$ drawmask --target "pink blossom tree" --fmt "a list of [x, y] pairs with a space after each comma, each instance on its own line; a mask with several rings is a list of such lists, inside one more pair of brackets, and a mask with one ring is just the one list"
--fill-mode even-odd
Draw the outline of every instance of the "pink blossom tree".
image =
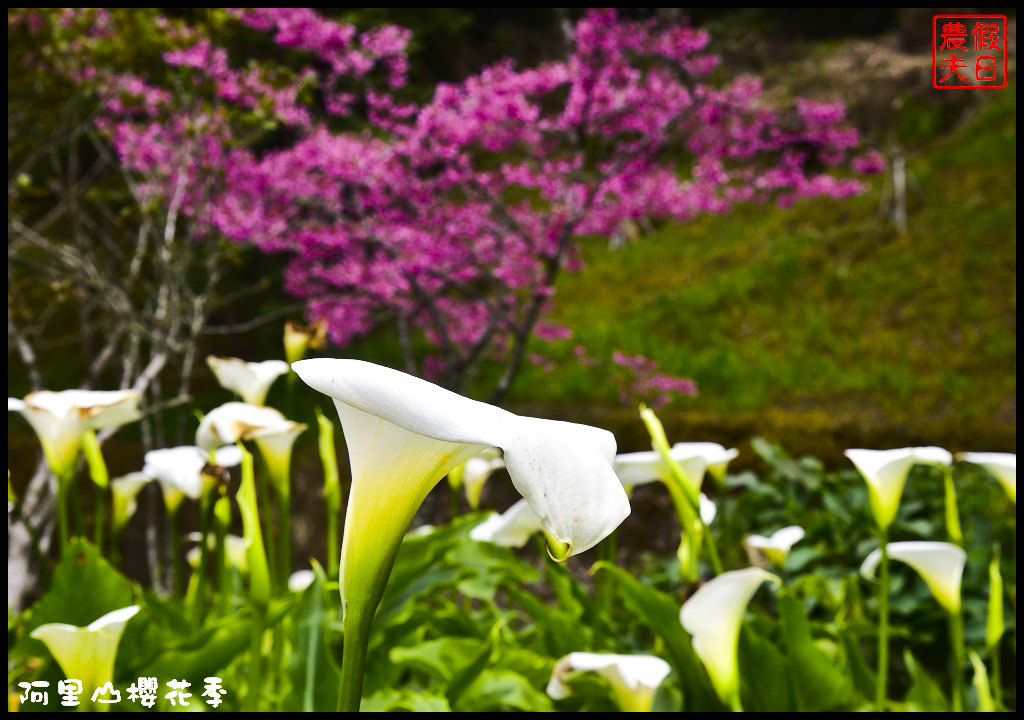
[[142, 176], [154, 202], [177, 203], [202, 233], [289, 256], [286, 289], [304, 301], [311, 320], [326, 320], [333, 341], [342, 346], [378, 328], [393, 330], [407, 369], [463, 392], [472, 386], [497, 400], [508, 391], [528, 356], [528, 346], [551, 305], [560, 272], [581, 270], [579, 241], [587, 237], [624, 238], [639, 220], [686, 222], [703, 213], [724, 213], [741, 202], [790, 204], [802, 198], [851, 196], [863, 186], [846, 171], [860, 142], [856, 131], [843, 125], [844, 106], [800, 100], [782, 108], [766, 101], [759, 79], [745, 76], [721, 82], [717, 56], [708, 53], [709, 33], [675, 23], [625, 21], [612, 10], [589, 11], [573, 29], [567, 58], [522, 70], [507, 60], [455, 84], [439, 84], [428, 102], [418, 104], [404, 94], [409, 32], [392, 26], [361, 33], [307, 9], [232, 10], [236, 23], [269, 36], [278, 48], [300, 59], [290, 64], [240, 63], [208, 37], [181, 30], [179, 48], [164, 55], [171, 81], [160, 84], [122, 73], [106, 77], [105, 126], [125, 167]]

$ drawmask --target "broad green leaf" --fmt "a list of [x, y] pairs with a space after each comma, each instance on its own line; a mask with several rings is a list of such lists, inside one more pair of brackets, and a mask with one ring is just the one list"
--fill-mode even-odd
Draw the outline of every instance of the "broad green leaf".
[[95, 546], [84, 540], [74, 540], [69, 545], [64, 556], [58, 564], [53, 574], [50, 588], [29, 612], [24, 638], [18, 649], [32, 655], [46, 657], [46, 650], [42, 643], [28, 637], [28, 632], [46, 623], [64, 623], [77, 626], [85, 626], [110, 612], [134, 604], [134, 596], [132, 584], [102, 557]]
[[507, 585], [506, 589], [511, 599], [520, 605], [526, 613], [532, 617], [538, 625], [544, 640], [545, 649], [551, 656], [558, 657], [585, 648], [589, 647], [587, 628], [579, 623], [576, 618], [538, 599], [514, 585]]
[[844, 628], [840, 633], [840, 638], [850, 671], [854, 686], [864, 699], [873, 700], [875, 696], [876, 682], [876, 675], [869, 668], [859, 647], [860, 637], [849, 628]]
[[802, 603], [790, 593], [781, 593], [778, 599], [778, 607], [791, 675], [792, 685], [798, 711], [819, 711], [849, 709], [853, 704], [853, 688], [851, 680], [817, 647], [812, 636], [811, 627]]
[[439, 639], [429, 640], [410, 647], [397, 647], [391, 650], [389, 657], [392, 662], [426, 674], [444, 682], [448, 681], [473, 661], [488, 644], [478, 639], [459, 637], [444, 637]]
[[382, 689], [361, 701], [360, 708], [361, 712], [388, 712], [397, 711], [420, 712], [450, 712], [451, 708], [445, 698], [425, 692], [410, 690]]
[[773, 644], [754, 630], [748, 623], [741, 628], [738, 650], [740, 677], [740, 693], [744, 710], [753, 712], [792, 711], [794, 704], [790, 681], [790, 669], [786, 658]]
[[462, 712], [479, 712], [509, 710], [518, 710], [528, 712], [549, 711], [553, 709], [551, 701], [545, 693], [537, 689], [525, 678], [511, 671], [487, 669], [482, 672], [462, 694], [455, 710]]
[[915, 660], [908, 650], [903, 656], [913, 683], [904, 701], [905, 709], [909, 710], [926, 712], [933, 711], [941, 712], [950, 710], [950, 706], [941, 688], [925, 671]]

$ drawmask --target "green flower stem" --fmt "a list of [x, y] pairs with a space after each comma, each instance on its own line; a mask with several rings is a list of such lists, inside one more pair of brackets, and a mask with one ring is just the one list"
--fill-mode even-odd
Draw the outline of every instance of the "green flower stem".
[[227, 527], [221, 523], [217, 521], [215, 531], [214, 562], [218, 588], [217, 597], [218, 610], [221, 615], [228, 615], [231, 611], [230, 602], [230, 577], [226, 557], [226, 541]]
[[373, 613], [372, 609], [370, 612], [355, 614], [351, 612], [346, 613], [344, 637], [340, 692], [338, 710], [342, 712], [358, 712], [360, 705], [365, 661]]
[[93, 430], [89, 430], [82, 438], [82, 450], [86, 460], [90, 476], [95, 487], [96, 504], [94, 518], [95, 543], [102, 555], [103, 549], [105, 526], [105, 514], [106, 506], [109, 495], [109, 475], [98, 438]]
[[190, 600], [190, 611], [193, 621], [197, 626], [202, 624], [202, 619], [205, 600], [207, 577], [210, 568], [211, 552], [208, 541], [213, 509], [213, 502], [212, 493], [205, 493], [200, 500], [200, 559], [194, 591]]
[[889, 557], [887, 547], [887, 530], [880, 530], [881, 550], [879, 602], [878, 657], [878, 673], [876, 687], [876, 710], [883, 713], [887, 696], [888, 656], [889, 649], [888, 642], [888, 631], [890, 583]]
[[950, 640], [951, 644], [953, 669], [952, 678], [952, 707], [954, 712], [963, 712], [964, 706], [964, 695], [963, 672], [966, 661], [965, 652], [963, 622], [961, 612], [950, 613]]
[[951, 465], [944, 469], [944, 484], [945, 516], [947, 531], [951, 542], [962, 547], [962, 533], [957, 505], [956, 492], [953, 480], [953, 469]]
[[57, 504], [58, 526], [61, 554], [63, 556], [70, 541], [70, 527], [68, 501], [68, 489], [73, 479], [73, 471], [70, 476], [63, 474], [57, 474]]
[[264, 476], [259, 484], [259, 505], [264, 509], [261, 518], [263, 539], [266, 546], [267, 561], [271, 586], [276, 588], [280, 587], [281, 579], [277, 563], [279, 556], [276, 546], [271, 499], [270, 481]]
[[[278, 492], [278, 505], [280, 516], [280, 533], [278, 545], [279, 559], [279, 577], [281, 587], [285, 587], [291, 574], [292, 558], [292, 537], [291, 506], [290, 493]], [[288, 477], [283, 482], [288, 483]]]
[[179, 520], [180, 506], [169, 513], [169, 531], [172, 554], [172, 596], [177, 598], [182, 596], [184, 584], [184, 575], [182, 545], [180, 540], [179, 525]]
[[996, 710], [999, 711], [1002, 707], [1001, 674], [1000, 647], [998, 640], [990, 649], [992, 669], [991, 678], [991, 685], [993, 694], [993, 698]]
[[95, 543], [101, 555], [104, 555], [105, 510], [109, 494], [109, 489], [97, 486], [96, 491], [97, 500], [94, 519], [95, 525], [94, 529], [95, 535]]
[[339, 567], [338, 521], [341, 509], [341, 499], [340, 478], [334, 442], [334, 428], [332, 423], [317, 406], [316, 413], [319, 431], [318, 447], [324, 474], [324, 492], [327, 508], [327, 544], [326, 553], [328, 578], [335, 581], [338, 577]]
[[736, 712], [743, 712], [743, 708], [741, 703], [739, 691], [738, 690], [730, 696], [728, 703], [731, 711]]
[[248, 694], [246, 700], [246, 709], [255, 712], [260, 711], [260, 693], [263, 683], [263, 657], [262, 644], [266, 620], [266, 606], [259, 602], [252, 602], [251, 607], [253, 614], [252, 630], [250, 646], [249, 681]]

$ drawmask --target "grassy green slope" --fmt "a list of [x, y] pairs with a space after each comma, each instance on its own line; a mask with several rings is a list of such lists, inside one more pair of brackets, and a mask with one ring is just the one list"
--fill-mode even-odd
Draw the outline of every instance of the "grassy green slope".
[[[788, 210], [771, 207], [745, 207], [724, 217], [707, 217], [683, 226], [669, 226], [614, 253], [598, 243], [586, 249], [587, 270], [561, 280], [554, 320], [575, 329], [575, 339], [599, 358], [609, 358], [614, 348], [659, 360], [665, 371], [694, 378], [702, 391], [697, 399], [678, 401], [665, 412], [713, 429], [742, 426], [786, 438], [786, 426], [837, 432], [844, 428], [868, 441], [897, 443], [941, 438], [954, 445], [995, 447], [1014, 442], [1015, 421], [1016, 175], [1016, 88], [995, 95], [953, 133], [935, 143], [926, 155], [909, 158], [909, 233], [903, 237], [879, 212], [884, 182], [877, 178], [867, 193], [848, 201], [814, 200]], [[606, 381], [609, 365], [585, 368], [566, 361], [545, 380], [543, 399], [530, 390], [541, 386], [538, 368], [530, 368], [513, 400], [553, 403], [616, 402], [615, 391]]]

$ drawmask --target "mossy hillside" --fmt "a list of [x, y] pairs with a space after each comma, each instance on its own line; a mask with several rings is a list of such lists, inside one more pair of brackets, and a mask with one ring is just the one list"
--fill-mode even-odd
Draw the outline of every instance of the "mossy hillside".
[[824, 434], [853, 428], [881, 443], [942, 438], [958, 446], [1013, 449], [1015, 420], [1016, 182], [1015, 86], [993, 96], [957, 128], [908, 160], [909, 232], [903, 236], [880, 209], [888, 189], [883, 177], [872, 180], [868, 192], [847, 201], [814, 200], [789, 209], [753, 206], [683, 225], [668, 225], [616, 252], [599, 241], [585, 247], [586, 271], [561, 278], [553, 320], [576, 331], [552, 373], [530, 367], [512, 398], [519, 402], [618, 404], [616, 389], [607, 382], [610, 363], [587, 368], [571, 361], [570, 346], [582, 343], [596, 358], [607, 359], [615, 349], [656, 359], [666, 372], [695, 378], [702, 392], [696, 399], [676, 401], [666, 413], [697, 418], [713, 433], [760, 416], [768, 425], [760, 431], [819, 423]]

